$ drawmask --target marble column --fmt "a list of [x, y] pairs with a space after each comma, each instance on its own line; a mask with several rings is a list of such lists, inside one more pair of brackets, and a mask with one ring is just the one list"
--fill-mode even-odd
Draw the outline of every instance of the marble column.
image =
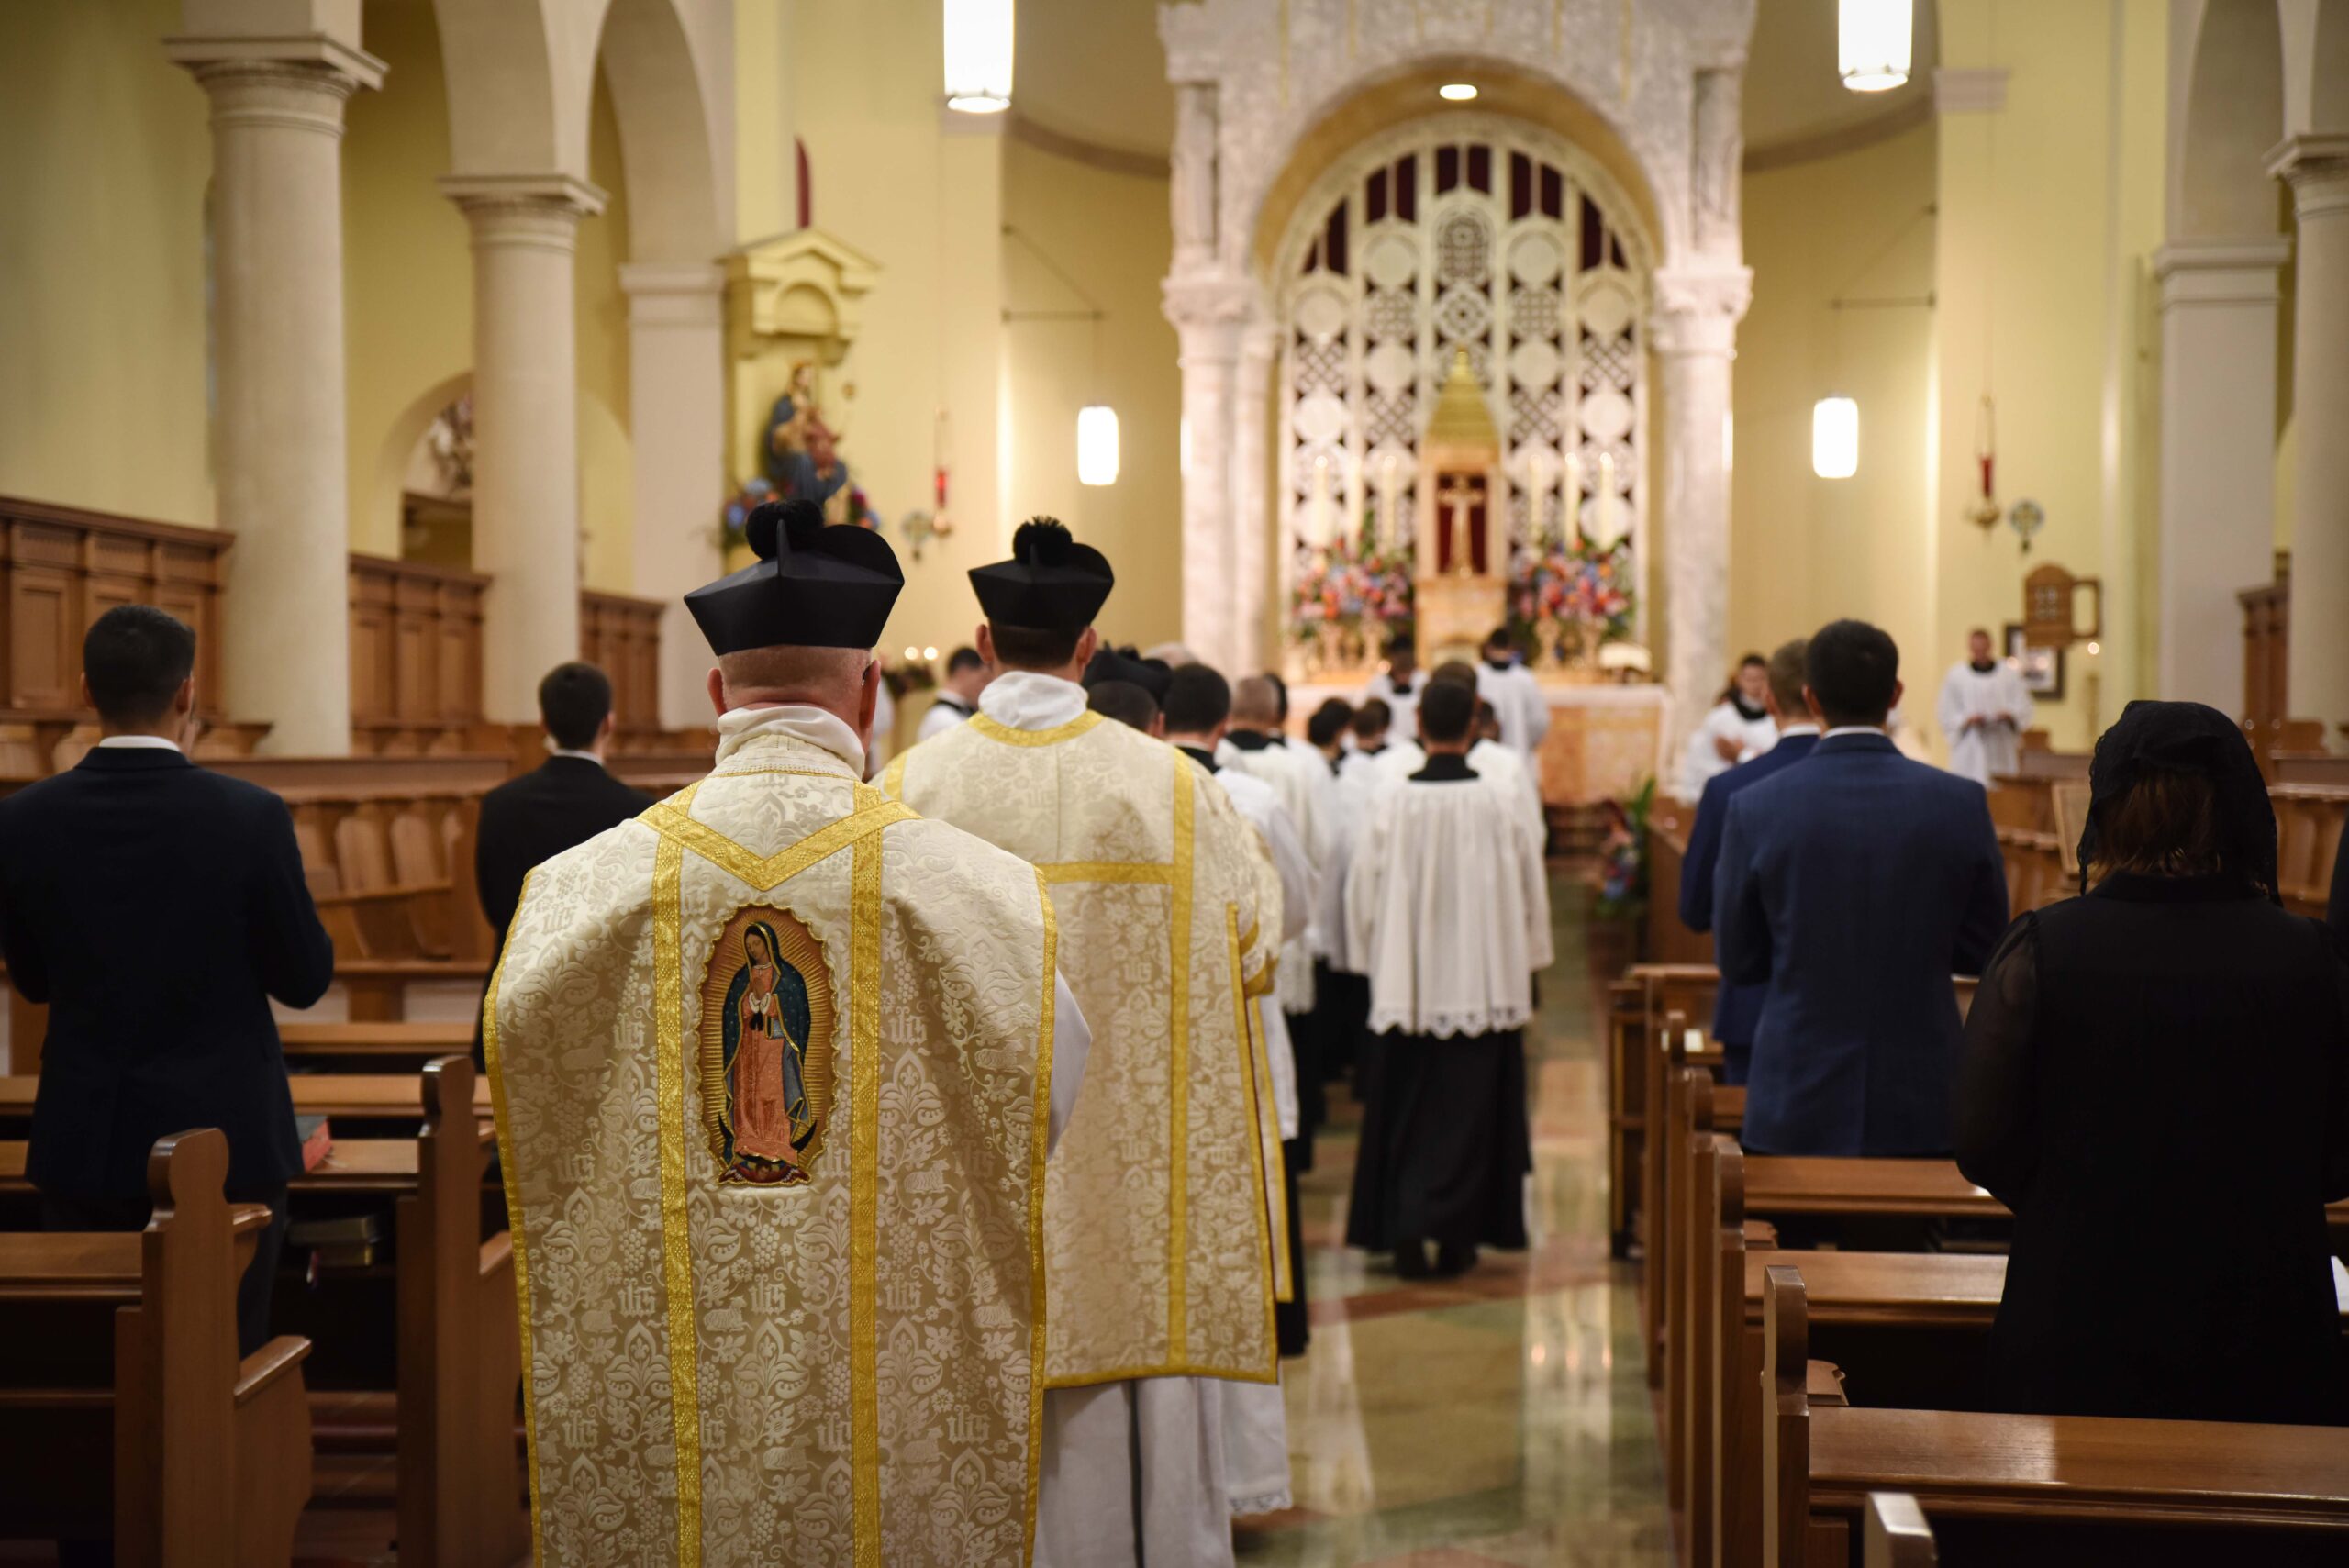
[[2291, 187], [2297, 221], [2292, 417], [2298, 433], [2292, 510], [2290, 628], [2288, 659], [2288, 716], [2321, 720], [2329, 750], [2349, 749], [2341, 726], [2349, 723], [2349, 134], [2295, 136], [2278, 149], [2270, 168]]
[[2162, 344], [2158, 641], [2157, 691], [2164, 699], [2197, 701], [2235, 714], [2244, 700], [2239, 590], [2267, 581], [2272, 573], [2276, 353], [2278, 270], [2289, 252], [2288, 242], [2272, 235], [2176, 242], [2154, 252], [2154, 269], [2159, 284]]
[[1182, 476], [1183, 572], [1182, 641], [1198, 657], [1230, 672], [1241, 673], [1232, 527], [1235, 406], [1242, 326], [1249, 314], [1253, 291], [1244, 281], [1211, 275], [1169, 278], [1164, 284], [1165, 312], [1177, 330], [1186, 451]]
[[633, 450], [633, 593], [664, 601], [659, 679], [660, 722], [668, 728], [703, 723], [709, 714], [704, 683], [710, 662], [707, 647], [681, 600], [684, 594], [717, 577], [721, 562], [715, 527], [725, 495], [725, 368], [723, 353], [723, 271], [716, 264], [645, 262], [621, 266], [619, 282], [629, 301], [630, 423]]
[[1274, 645], [1268, 646], [1267, 597], [1274, 569], [1267, 466], [1270, 383], [1278, 337], [1278, 328], [1259, 317], [1241, 327], [1236, 369], [1230, 520], [1233, 544], [1231, 563], [1234, 612], [1233, 674], [1251, 673], [1272, 669]]
[[1751, 271], [1742, 266], [1713, 263], [1663, 269], [1654, 273], [1651, 343], [1658, 361], [1661, 399], [1661, 528], [1664, 553], [1665, 632], [1664, 677], [1674, 699], [1670, 757], [1675, 757], [1727, 671], [1730, 492], [1727, 442], [1735, 328], [1751, 297]]
[[175, 38], [165, 44], [170, 58], [190, 70], [210, 96], [213, 141], [217, 520], [238, 539], [227, 560], [227, 612], [221, 617], [223, 706], [229, 719], [270, 723], [264, 749], [280, 754], [343, 755], [351, 750], [348, 484], [340, 154], [345, 102], [355, 89], [381, 84], [384, 64], [344, 41], [322, 36], [265, 39]]
[[473, 565], [492, 578], [483, 612], [484, 698], [486, 717], [507, 724], [537, 721], [536, 685], [552, 665], [579, 657], [580, 525], [573, 272], [578, 223], [602, 209], [603, 192], [569, 175], [449, 175], [440, 185], [469, 219], [474, 271], [474, 405]]

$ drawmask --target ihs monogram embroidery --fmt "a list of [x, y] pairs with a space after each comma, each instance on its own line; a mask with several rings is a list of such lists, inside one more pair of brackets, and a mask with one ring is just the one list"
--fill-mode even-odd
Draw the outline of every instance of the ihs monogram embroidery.
[[788, 1187], [807, 1183], [822, 1152], [834, 1092], [834, 1008], [830, 975], [818, 945], [803, 922], [777, 908], [746, 906], [730, 919], [713, 950], [703, 990], [699, 1070], [705, 1131], [723, 1183]]

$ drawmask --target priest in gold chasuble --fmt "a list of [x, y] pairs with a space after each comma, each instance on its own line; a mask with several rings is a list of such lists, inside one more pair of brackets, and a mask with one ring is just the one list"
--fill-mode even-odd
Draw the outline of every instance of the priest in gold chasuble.
[[686, 598], [719, 659], [710, 683], [721, 738], [710, 776], [533, 872], [488, 997], [485, 1033], [521, 1299], [534, 1560], [549, 1566], [1020, 1564], [1030, 1562], [1042, 1460], [1044, 1176], [1051, 1142], [1073, 1104], [1088, 1038], [1073, 995], [1057, 981], [1057, 930], [1048, 889], [1032, 867], [955, 828], [922, 819], [861, 782], [878, 672], [869, 654], [902, 582], [886, 542], [792, 502], [753, 514], [754, 564]]
[[[1053, 521], [1033, 520], [1017, 531], [1014, 560], [971, 573], [985, 616], [980, 650], [996, 671], [973, 719], [904, 753], [883, 775], [884, 791], [930, 817], [954, 822], [1038, 866], [1060, 916], [1061, 965], [1094, 1030], [1085, 1083], [1047, 1176], [1048, 1379], [1052, 1386], [1046, 1480], [1082, 1496], [1087, 1540], [1056, 1539], [1049, 1509], [1041, 1563], [1230, 1562], [1218, 1379], [1272, 1382], [1276, 1362], [1264, 1103], [1249, 995], [1270, 985], [1280, 912], [1261, 910], [1250, 828], [1213, 781], [1174, 748], [1090, 712], [1077, 677], [1098, 642], [1090, 624], [1114, 583], [1108, 562]], [[1138, 1543], [1109, 1552], [1121, 1531]]]

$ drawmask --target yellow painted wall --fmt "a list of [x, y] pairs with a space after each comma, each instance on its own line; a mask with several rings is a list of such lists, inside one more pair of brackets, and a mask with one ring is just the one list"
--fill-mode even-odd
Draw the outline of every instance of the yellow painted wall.
[[627, 295], [620, 290], [618, 268], [627, 262], [629, 212], [615, 112], [608, 89], [599, 72], [591, 106], [589, 179], [607, 194], [604, 213], [581, 223], [574, 276], [583, 582], [586, 587], [624, 594], [632, 586], [633, 462], [629, 434], [629, 350]]
[[[1844, 615], [1881, 624], [1900, 646], [1912, 686], [1920, 658], [1932, 662], [1933, 635], [1926, 494], [1933, 311], [1921, 304], [1832, 309], [1832, 300], [1921, 300], [1933, 291], [1936, 128], [1930, 124], [1844, 154], [1745, 176], [1742, 199], [1745, 257], [1754, 274], [1753, 303], [1739, 330], [1735, 367], [1730, 652], [1764, 651]], [[1812, 405], [1825, 395], [1851, 395], [1860, 408], [1860, 466], [1850, 480], [1821, 480], [1811, 472]]]
[[[1176, 337], [1160, 307], [1160, 284], [1172, 246], [1166, 180], [1096, 168], [1013, 139], [1005, 145], [1004, 214], [1008, 233], [1003, 244], [1005, 308], [1014, 313], [1082, 311], [1088, 306], [1052, 268], [1063, 272], [1105, 315], [1097, 335], [1085, 320], [1013, 322], [1005, 332], [1008, 487], [1013, 517], [1053, 514], [1109, 557], [1121, 581], [1102, 616], [1104, 636], [1145, 647], [1180, 635], [1181, 529], [1178, 460], [1180, 392]], [[1077, 481], [1075, 431], [1078, 408], [1097, 400], [1116, 409], [1120, 426], [1120, 473], [1115, 485], [1090, 488]]]
[[[861, 0], [858, 5], [800, 6], [794, 19], [796, 119], [810, 156], [813, 221], [879, 262], [880, 279], [863, 302], [863, 325], [840, 378], [855, 392], [825, 413], [843, 432], [841, 450], [904, 559], [907, 581], [884, 642], [898, 657], [907, 645], [949, 647], [968, 638], [977, 614], [964, 572], [1003, 554], [996, 409], [1001, 395], [1003, 156], [998, 127], [987, 122], [941, 123], [939, 9], [934, 0]], [[935, 427], [941, 408], [951, 414], [954, 534], [912, 560], [898, 525], [907, 511], [930, 506]]]
[[[1944, 116], [1941, 125], [1937, 395], [1944, 414], [1938, 441], [1935, 646], [1908, 662], [1934, 681], [1961, 653], [1967, 627], [2020, 620], [2021, 576], [2047, 561], [2106, 581], [2108, 627], [2136, 628], [2154, 501], [2139, 460], [2151, 428], [2140, 417], [2142, 378], [2150, 373], [2154, 317], [2142, 306], [2145, 256], [2160, 240], [2165, 12], [2159, 0], [2129, 0], [2116, 7], [2010, 0], [1943, 0], [1941, 12], [1943, 62], [1958, 67], [2001, 64], [2010, 72], [2003, 112]], [[2073, 650], [2065, 701], [2042, 705], [2039, 717], [2059, 748], [2080, 749], [2091, 742], [2088, 675], [2097, 674], [2099, 724], [2108, 723], [2154, 668], [2142, 634], [2111, 638], [2099, 659]], [[2005, 527], [1987, 536], [1957, 518], [1975, 490], [1973, 411], [1986, 380], [1997, 402], [2000, 499], [2035, 498], [2049, 519], [2026, 560]]]
[[166, 61], [160, 40], [178, 28], [178, 0], [110, 0], [106, 3], [0, 5], [0, 95], [9, 127], [0, 156], [0, 493], [204, 527], [215, 523], [206, 394], [204, 203], [212, 163], [206, 97], [188, 72]]
[[451, 168], [446, 87], [433, 7], [412, 0], [369, 0], [362, 16], [363, 46], [388, 65], [383, 90], [355, 95], [349, 104], [343, 151], [345, 294], [351, 549], [393, 559], [400, 556], [400, 494], [408, 458], [433, 417], [461, 389], [473, 361], [472, 268], [466, 219], [436, 183]]

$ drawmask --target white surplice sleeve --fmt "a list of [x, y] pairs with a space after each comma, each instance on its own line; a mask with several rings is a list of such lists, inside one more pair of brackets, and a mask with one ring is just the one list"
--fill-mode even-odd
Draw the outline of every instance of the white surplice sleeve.
[[1074, 1107], [1089, 1053], [1092, 1038], [1089, 1026], [1075, 997], [1063, 977], [1056, 973], [1052, 1073], [1049, 1095], [1048, 1150], [1056, 1145]]

